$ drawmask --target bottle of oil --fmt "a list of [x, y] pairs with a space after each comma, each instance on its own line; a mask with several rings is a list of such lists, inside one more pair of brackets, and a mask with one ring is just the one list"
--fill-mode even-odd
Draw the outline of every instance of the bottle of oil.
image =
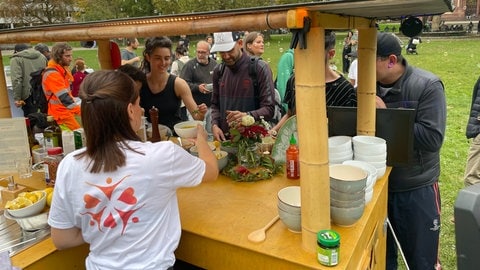
[[44, 129], [43, 136], [44, 134], [44, 139], [45, 149], [47, 150], [54, 147], [62, 147], [62, 133], [61, 129], [52, 116], [48, 115], [50, 116], [47, 116], [47, 122], [48, 126]]
[[290, 140], [290, 145], [286, 151], [286, 168], [287, 178], [292, 179], [298, 179], [300, 178], [299, 163], [299, 150], [296, 144], [298, 144], [297, 143], [293, 133]]
[[152, 123], [152, 135], [150, 139], [151, 142], [157, 142], [161, 140], [159, 129], [158, 127], [159, 121], [158, 109], [157, 108], [153, 106], [149, 111], [151, 123]]

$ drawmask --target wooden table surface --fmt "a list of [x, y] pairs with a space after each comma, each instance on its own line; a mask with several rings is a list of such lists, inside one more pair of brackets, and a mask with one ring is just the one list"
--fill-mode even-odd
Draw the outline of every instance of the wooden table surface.
[[[299, 180], [290, 180], [283, 176], [278, 176], [273, 179], [256, 182], [236, 182], [222, 175], [217, 181], [202, 184], [198, 187], [178, 189], [178, 195], [182, 227], [182, 236], [180, 244], [176, 252], [178, 258], [207, 269], [293, 269], [332, 269], [319, 264], [314, 253], [309, 253], [302, 248], [302, 240], [301, 233], [293, 233], [279, 220], [267, 232], [267, 237], [265, 241], [260, 243], [252, 243], [247, 238], [249, 233], [266, 225], [271, 219], [277, 215], [277, 192], [284, 187], [292, 185], [300, 185]], [[332, 224], [332, 228], [341, 234], [340, 263], [335, 269], [356, 269], [369, 248], [372, 228], [370, 224], [377, 225], [384, 222], [384, 216], [375, 212], [376, 206], [386, 208], [387, 175], [391, 172], [389, 167], [386, 175], [376, 183], [372, 200], [366, 207], [362, 217], [353, 227], [340, 227]], [[11, 258], [15, 266], [28, 269], [37, 269], [28, 266], [56, 250], [49, 238]], [[42, 175], [35, 172], [32, 178], [19, 180], [19, 184], [24, 184], [34, 189], [40, 189], [45, 187]]]

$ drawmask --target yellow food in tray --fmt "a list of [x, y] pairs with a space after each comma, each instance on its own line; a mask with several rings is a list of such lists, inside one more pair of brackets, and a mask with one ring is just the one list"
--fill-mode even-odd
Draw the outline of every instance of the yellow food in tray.
[[42, 191], [33, 191], [31, 192], [25, 192], [19, 193], [17, 197], [13, 200], [9, 201], [6, 202], [5, 207], [6, 209], [15, 210], [24, 208], [33, 204], [40, 200], [44, 194]]

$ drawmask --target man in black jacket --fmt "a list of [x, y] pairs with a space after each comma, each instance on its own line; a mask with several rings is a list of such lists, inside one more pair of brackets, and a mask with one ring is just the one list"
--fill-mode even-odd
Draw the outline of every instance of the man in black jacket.
[[467, 139], [473, 139], [470, 146], [467, 160], [464, 178], [465, 186], [476, 184], [480, 182], [480, 136], [478, 136], [480, 133], [480, 77], [479, 77], [473, 89], [472, 100], [468, 122], [466, 129], [466, 135]]
[[[444, 88], [443, 84], [439, 78], [430, 72], [410, 66], [401, 54], [402, 48], [398, 40], [394, 35], [387, 33], [377, 33], [377, 57], [376, 66], [377, 88], [377, 107], [384, 108], [411, 108], [416, 110], [414, 129], [414, 145], [412, 161], [407, 167], [393, 167], [389, 176], [388, 217], [410, 269], [441, 269], [438, 254], [440, 227], [440, 195], [438, 181], [440, 174], [440, 150], [444, 139], [446, 124], [446, 104]], [[387, 237], [387, 270], [397, 269], [397, 248], [393, 236], [389, 230]]]

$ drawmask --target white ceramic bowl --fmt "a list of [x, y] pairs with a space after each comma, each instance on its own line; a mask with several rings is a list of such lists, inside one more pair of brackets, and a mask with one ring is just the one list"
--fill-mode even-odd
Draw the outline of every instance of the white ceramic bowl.
[[329, 152], [328, 157], [329, 155], [329, 159], [338, 159], [348, 157], [353, 157], [353, 151], [351, 150], [347, 151], [337, 152]]
[[203, 121], [191, 120], [193, 121], [186, 121], [178, 123], [174, 125], [174, 129], [177, 135], [182, 138], [196, 138], [197, 134], [197, 126], [198, 124], [203, 125]]
[[353, 158], [353, 152], [351, 155], [345, 156], [338, 158], [329, 158], [329, 163], [332, 164], [341, 164], [345, 161], [354, 159]]
[[22, 229], [26, 231], [34, 231], [45, 228], [48, 226], [48, 212], [44, 212], [34, 215], [26, 217], [15, 217], [11, 215], [6, 211], [4, 213], [5, 218], [13, 220], [15, 220]]
[[333, 199], [343, 201], [354, 201], [359, 200], [365, 197], [365, 190], [357, 191], [359, 192], [343, 192], [332, 189], [330, 189], [330, 198]]
[[44, 191], [36, 191], [41, 193], [42, 195], [40, 199], [36, 202], [29, 206], [19, 209], [14, 210], [8, 209], [6, 209], [8, 213], [12, 216], [16, 218], [20, 218], [32, 216], [38, 214], [44, 210], [46, 203], [46, 192]]
[[367, 176], [368, 176], [367, 172], [360, 168], [355, 166], [342, 164], [329, 165], [330, 183], [330, 188], [337, 191], [354, 193], [365, 189], [366, 185]]
[[359, 160], [369, 162], [386, 162], [386, 157], [387, 159], [386, 153], [378, 155], [365, 155], [355, 152], [354, 155], [354, 160]]
[[335, 153], [339, 152], [352, 151], [352, 141], [350, 136], [333, 136], [328, 138], [328, 141], [329, 153]]
[[279, 208], [280, 208], [290, 213], [295, 214], [300, 214], [301, 210], [301, 201], [300, 186], [290, 186], [283, 188], [279, 191], [277, 195]]
[[373, 145], [378, 145], [376, 144], [385, 145], [386, 143], [386, 141], [382, 138], [373, 136], [360, 135], [352, 137], [352, 141], [354, 149], [356, 148], [354, 147], [361, 146], [370, 147]]
[[367, 190], [365, 194], [365, 203], [368, 204], [371, 200], [373, 196], [373, 189], [369, 190]]
[[362, 145], [354, 145], [353, 148], [354, 152], [366, 155], [377, 155], [387, 153], [387, 145], [385, 144], [374, 144], [370, 145], [366, 145], [368, 146]]
[[355, 166], [361, 168], [367, 172], [368, 173], [366, 185], [366, 188], [373, 186], [375, 184], [377, 177], [377, 170], [373, 165], [363, 161], [354, 160], [350, 160], [348, 161], [344, 161], [343, 164], [345, 164]]
[[332, 222], [340, 226], [348, 227], [354, 225], [362, 216], [364, 211], [365, 205], [366, 204], [362, 204], [356, 207], [346, 208], [331, 206], [330, 205], [331, 217]]
[[384, 167], [377, 168], [377, 180], [383, 177], [386, 171], [386, 166], [382, 166]]
[[280, 219], [287, 227], [290, 231], [297, 233], [301, 232], [301, 214], [292, 213], [284, 210], [282, 208], [278, 208], [278, 212]]

